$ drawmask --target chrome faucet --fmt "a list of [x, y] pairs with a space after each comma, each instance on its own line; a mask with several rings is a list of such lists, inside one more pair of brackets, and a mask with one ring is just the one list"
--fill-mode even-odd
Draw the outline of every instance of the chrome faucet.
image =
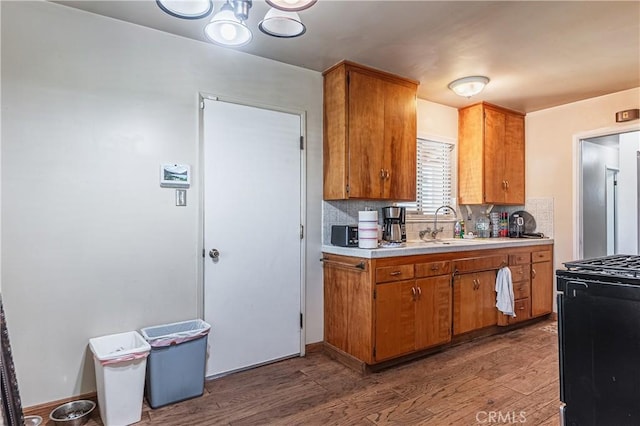
[[443, 231], [443, 228], [438, 229], [437, 223], [438, 221], [438, 213], [441, 209], [446, 208], [451, 209], [449, 210], [453, 211], [454, 215], [457, 216], [457, 214], [456, 210], [452, 207], [448, 205], [444, 205], [437, 208], [434, 215], [435, 218], [434, 223], [434, 227], [432, 231], [429, 227], [427, 230], [421, 231], [420, 230], [419, 236], [422, 240], [425, 234], [430, 232], [430, 234], [433, 239], [436, 239], [438, 233]]

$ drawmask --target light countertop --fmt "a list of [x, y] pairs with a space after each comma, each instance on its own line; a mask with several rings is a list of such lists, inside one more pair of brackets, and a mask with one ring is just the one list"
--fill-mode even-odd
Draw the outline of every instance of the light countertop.
[[450, 252], [461, 252], [475, 250], [493, 249], [525, 246], [544, 245], [553, 244], [553, 239], [549, 238], [534, 239], [530, 238], [475, 238], [473, 239], [445, 239], [435, 242], [426, 242], [418, 241], [408, 242], [398, 247], [382, 247], [374, 249], [363, 249], [356, 247], [342, 247], [330, 245], [322, 245], [322, 252], [324, 253], [356, 257], [373, 259], [376, 258], [381, 258]]

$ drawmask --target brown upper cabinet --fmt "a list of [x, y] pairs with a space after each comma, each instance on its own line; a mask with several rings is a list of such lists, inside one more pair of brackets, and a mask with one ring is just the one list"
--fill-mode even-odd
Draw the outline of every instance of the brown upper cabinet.
[[351, 199], [392, 200], [416, 200], [416, 141], [417, 135], [416, 106], [417, 82], [347, 61], [342, 61], [324, 72], [324, 91], [323, 196], [325, 200]]
[[479, 204], [514, 205], [523, 205], [525, 201], [525, 158], [524, 115], [520, 113], [483, 102], [459, 109], [458, 156], [458, 204], [468, 205]]

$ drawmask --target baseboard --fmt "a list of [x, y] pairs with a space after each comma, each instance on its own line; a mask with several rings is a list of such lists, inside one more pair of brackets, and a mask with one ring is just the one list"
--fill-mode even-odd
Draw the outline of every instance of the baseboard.
[[324, 342], [315, 342], [317, 343], [313, 343], [307, 344], [305, 346], [305, 353], [307, 354], [323, 352]]
[[[44, 425], [48, 424], [49, 415], [57, 407], [68, 402], [79, 400], [90, 400], [97, 403], [97, 393], [96, 391], [88, 393], [55, 401], [53, 401], [24, 408], [23, 409], [24, 416], [35, 415], [42, 417]], [[99, 416], [97, 406], [92, 415], [92, 417]]]

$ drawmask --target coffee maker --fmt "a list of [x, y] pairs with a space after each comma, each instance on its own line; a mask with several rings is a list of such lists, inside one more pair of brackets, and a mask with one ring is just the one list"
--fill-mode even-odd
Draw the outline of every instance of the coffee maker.
[[384, 241], [397, 243], [402, 242], [406, 242], [406, 227], [405, 223], [406, 217], [406, 211], [405, 207], [389, 206], [382, 209], [383, 217], [383, 234], [382, 238]]

